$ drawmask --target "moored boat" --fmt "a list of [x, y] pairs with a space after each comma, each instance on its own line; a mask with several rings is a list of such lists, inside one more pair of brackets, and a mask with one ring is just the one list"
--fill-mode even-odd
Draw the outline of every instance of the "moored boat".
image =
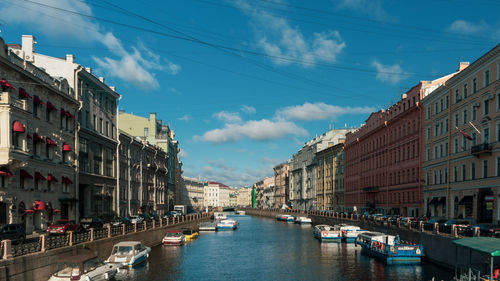
[[199, 227], [199, 231], [216, 231], [216, 223], [214, 222], [200, 222]]
[[294, 223], [303, 224], [311, 224], [312, 222], [312, 220], [310, 218], [306, 217], [294, 217]]
[[369, 231], [365, 230], [364, 230], [357, 226], [355, 226], [344, 224], [339, 224], [334, 226], [335, 231], [336, 230], [341, 230], [342, 240], [347, 243], [354, 243], [357, 238], [359, 234], [364, 233]]
[[78, 255], [64, 256], [58, 261], [58, 271], [53, 274], [48, 281], [61, 281], [80, 280], [84, 281], [97, 280], [109, 280], [114, 278], [119, 269], [122, 265], [120, 263], [114, 264], [104, 264], [95, 254], [90, 253]]
[[236, 230], [238, 226], [238, 222], [235, 220], [229, 219], [225, 219], [227, 220], [222, 220], [218, 222], [217, 223], [216, 227], [218, 231], [223, 230]]
[[177, 246], [182, 245], [186, 242], [186, 238], [185, 236], [181, 230], [168, 230], [165, 236], [162, 240], [163, 245], [170, 245]]
[[227, 219], [227, 215], [223, 212], [215, 212], [214, 215], [214, 219], [217, 220], [223, 220]]
[[294, 217], [290, 215], [282, 214], [279, 215], [277, 215], [276, 218], [279, 222], [280, 221], [292, 222], [294, 221]]
[[359, 234], [356, 240], [356, 245], [360, 245], [365, 252], [388, 263], [420, 263], [423, 252], [423, 246], [418, 244], [404, 243], [400, 242], [399, 236], [395, 236], [377, 232], [364, 232], [366, 233]]
[[124, 266], [132, 267], [146, 261], [152, 248], [143, 245], [138, 241], [124, 241], [114, 245], [112, 252], [109, 258], [104, 262], [109, 263], [120, 263]]
[[238, 210], [240, 211], [235, 211], [235, 215], [244, 215], [247, 213], [244, 211]]
[[186, 241], [189, 241], [194, 240], [198, 238], [199, 234], [197, 231], [190, 229], [183, 229], [182, 233], [185, 237]]
[[334, 230], [334, 227], [327, 225], [316, 225], [314, 231], [314, 236], [321, 242], [341, 242], [342, 238], [341, 231], [338, 230]]

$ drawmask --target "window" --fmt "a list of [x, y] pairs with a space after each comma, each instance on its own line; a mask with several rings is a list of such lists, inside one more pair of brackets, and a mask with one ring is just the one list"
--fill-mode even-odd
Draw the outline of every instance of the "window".
[[444, 103], [443, 104], [443, 99], [441, 99], [440, 102], [440, 111], [443, 111], [443, 107]]
[[86, 111], [85, 112], [85, 126], [86, 128], [90, 128], [90, 114], [88, 110]]
[[496, 160], [497, 164], [497, 170], [496, 168], [497, 172], [497, 176], [500, 176], [500, 157], [497, 157], [497, 162]]
[[488, 176], [488, 160], [483, 160], [483, 178], [487, 178]]
[[486, 72], [485, 70], [484, 77], [484, 87], [485, 87], [489, 86], [490, 82], [490, 72], [488, 69]]
[[449, 98], [448, 94], [445, 98], [445, 102], [446, 108], [449, 108]]
[[431, 149], [427, 148], [426, 153], [426, 160], [429, 161], [430, 159], [430, 150]]
[[477, 119], [477, 107], [473, 106], [472, 109], [472, 119], [471, 117], [472, 121], [473, 121]]
[[110, 122], [106, 121], [105, 130], [105, 135], [109, 137], [109, 123]]
[[471, 180], [474, 180], [475, 178], [475, 163], [471, 163]]
[[103, 120], [101, 117], [99, 120], [99, 131], [102, 135], [103, 133]]
[[431, 128], [429, 127], [427, 127], [427, 132], [426, 139], [429, 140], [430, 138], [431, 132]]
[[466, 179], [466, 165], [464, 165], [466, 164], [462, 165], [462, 181], [465, 181]]
[[430, 119], [430, 107], [428, 107], [427, 110], [426, 115], [426, 119]]
[[490, 141], [490, 139], [489, 128], [484, 128], [483, 131], [483, 142], [485, 143], [489, 143]]
[[467, 114], [467, 110], [466, 108], [463, 112], [463, 124], [467, 124], [468, 118]]
[[145, 127], [144, 130], [144, 136], [147, 137], [149, 136], [149, 128]]
[[467, 89], [468, 91], [467, 86], [467, 84], [464, 84], [463, 87], [463, 95], [464, 99], [466, 99], [468, 94]]
[[455, 127], [458, 127], [459, 123], [459, 115], [457, 112], [455, 115], [455, 125], [454, 123]]
[[89, 172], [89, 168], [88, 149], [88, 142], [86, 139], [80, 138], [79, 141], [79, 166], [81, 171], [84, 172]]
[[97, 117], [95, 113], [93, 116], [93, 126], [94, 126], [93, 128], [96, 132], [97, 130], [97, 124], [98, 126], [97, 121]]
[[51, 122], [51, 110], [53, 109], [49, 109], [47, 106], [46, 111], [46, 122]]
[[444, 170], [444, 183], [447, 183], [448, 179], [448, 171], [446, 167]]
[[497, 141], [499, 141], [500, 143], [500, 123], [497, 123]]
[[437, 102], [433, 105], [435, 105], [434, 108], [434, 114], [437, 114], [438, 112], [438, 103]]
[[455, 103], [459, 102], [461, 99], [461, 97], [459, 95], [459, 91], [457, 88], [455, 91]]
[[95, 144], [93, 145], [94, 163], [93, 167], [94, 166], [93, 170], [94, 174], [101, 174], [102, 160], [102, 156], [101, 145], [97, 144]]
[[453, 176], [454, 182], [457, 182], [458, 180], [458, 168], [456, 165], [454, 168]]
[[449, 121], [448, 117], [445, 121], [445, 132], [448, 132], [449, 125]]
[[472, 144], [474, 147], [477, 143], [477, 135], [474, 131], [472, 134]]
[[106, 148], [106, 168], [105, 175], [108, 176], [113, 176], [113, 150], [110, 148]]
[[473, 90], [472, 88], [473, 92], [474, 94], [477, 90], [477, 80], [475, 77], [473, 80]]
[[467, 150], [467, 139], [464, 135], [463, 138], [463, 151]]
[[484, 115], [488, 115], [489, 113], [489, 99], [487, 99], [483, 101], [484, 106], [483, 111]]
[[458, 153], [458, 138], [455, 138], [454, 141], [454, 152], [457, 153]]

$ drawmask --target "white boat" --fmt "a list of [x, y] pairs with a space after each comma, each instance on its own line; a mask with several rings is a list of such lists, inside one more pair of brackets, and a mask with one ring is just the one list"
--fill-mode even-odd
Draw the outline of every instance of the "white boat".
[[227, 215], [223, 212], [215, 212], [214, 215], [214, 219], [217, 220], [223, 220], [227, 219]]
[[162, 240], [163, 245], [183, 245], [186, 241], [185, 235], [183, 234], [181, 230], [168, 230], [165, 236]]
[[312, 222], [312, 220], [310, 218], [306, 217], [295, 217], [294, 223], [295, 221], [295, 223], [304, 224], [311, 224]]
[[229, 219], [225, 219], [227, 220], [222, 220], [218, 222], [217, 223], [216, 227], [218, 231], [221, 230], [236, 230], [238, 226], [238, 222], [235, 220]]
[[216, 231], [216, 223], [214, 222], [200, 222], [199, 227], [199, 231]]
[[245, 215], [246, 214], [245, 211], [240, 211], [242, 210], [238, 211], [235, 211], [235, 215]]
[[114, 245], [112, 252], [109, 258], [104, 262], [109, 263], [120, 263], [127, 267], [132, 267], [146, 261], [152, 248], [143, 245], [138, 241], [124, 241], [126, 242], [121, 242]]
[[317, 225], [315, 226], [314, 235], [315, 237], [322, 242], [341, 242], [342, 238], [341, 231], [337, 230], [334, 230], [334, 227], [327, 225]]
[[364, 232], [366, 233], [359, 234], [355, 242], [356, 244], [361, 246], [363, 251], [388, 263], [398, 263], [409, 264], [420, 263], [423, 252], [423, 246], [419, 244], [404, 243], [400, 241], [399, 236], [389, 235], [384, 233], [374, 232]]
[[114, 278], [119, 269], [122, 265], [118, 263], [116, 264], [104, 264], [95, 254], [89, 254], [65, 256], [61, 258], [58, 264], [58, 271], [53, 274], [48, 281], [62, 281], [79, 280], [84, 281], [105, 280], [109, 280]]
[[357, 226], [355, 226], [344, 224], [339, 224], [334, 226], [335, 231], [336, 230], [340, 230], [342, 235], [343, 241], [344, 241], [348, 243], [354, 243], [359, 234], [361, 234], [369, 231], [365, 230], [364, 230]]
[[277, 220], [280, 221], [292, 222], [294, 221], [294, 217], [290, 215], [282, 214], [276, 216]]

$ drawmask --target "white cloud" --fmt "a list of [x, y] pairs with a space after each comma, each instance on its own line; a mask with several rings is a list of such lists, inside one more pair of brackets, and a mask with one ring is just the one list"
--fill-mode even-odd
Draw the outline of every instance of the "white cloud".
[[395, 84], [402, 80], [406, 79], [408, 77], [408, 73], [402, 70], [401, 66], [399, 64], [389, 65], [384, 65], [377, 61], [373, 61], [372, 66], [376, 67], [377, 73], [376, 78], [381, 81], [386, 82], [393, 84]]
[[457, 33], [465, 34], [469, 35], [470, 34], [475, 34], [484, 30], [488, 28], [487, 24], [484, 22], [476, 23], [470, 22], [463, 20], [455, 20], [448, 28], [449, 31]]
[[378, 0], [342, 0], [337, 2], [336, 8], [339, 10], [348, 10], [363, 14], [375, 19], [382, 21], [392, 22], [396, 20], [383, 8], [382, 1]]
[[184, 122], [189, 122], [191, 120], [191, 116], [187, 114], [181, 117], [178, 117], [177, 120], [186, 121]]
[[[93, 59], [104, 73], [111, 77], [116, 77], [131, 83], [137, 87], [144, 88], [157, 88], [159, 84], [152, 70], [167, 70], [171, 75], [179, 72], [180, 66], [170, 62], [165, 69], [160, 62], [160, 57], [147, 48], [140, 42], [130, 50], [126, 49], [119, 39], [112, 33], [107, 31], [99, 24], [83, 16], [23, 1], [18, 1], [14, 3], [4, 3], [0, 5], [3, 20], [15, 24], [23, 24], [49, 36], [76, 40], [83, 42], [100, 43], [107, 47], [114, 56], [108, 57], [93, 57]], [[92, 15], [92, 8], [83, 1], [49, 0], [45, 0], [42, 4], [87, 15]]]
[[[324, 32], [317, 32], [312, 35], [312, 38], [306, 38], [298, 27], [291, 26], [289, 22], [284, 18], [273, 15], [255, 5], [251, 5], [244, 0], [238, 0], [233, 3], [245, 13], [251, 17], [251, 20], [257, 40], [257, 45], [264, 50], [267, 55], [273, 56], [272, 61], [277, 64], [286, 65], [293, 63], [301, 64], [304, 67], [313, 67], [318, 61], [334, 62], [346, 45], [339, 32], [331, 30]], [[285, 57], [286, 59], [278, 58]]]
[[221, 111], [213, 114], [213, 117], [225, 123], [238, 123], [242, 122], [242, 120], [239, 114], [240, 113], [234, 112]]
[[188, 157], [188, 153], [184, 150], [182, 148], [178, 154], [179, 157], [184, 158], [184, 159]]
[[201, 136], [194, 136], [194, 139], [214, 143], [221, 143], [232, 142], [247, 138], [252, 140], [261, 141], [283, 138], [290, 135], [301, 136], [305, 136], [309, 134], [304, 128], [300, 127], [293, 123], [288, 121], [272, 121], [265, 119], [260, 120], [252, 120], [242, 124], [226, 124], [224, 128], [211, 130], [206, 132]]
[[302, 105], [291, 106], [283, 108], [278, 110], [276, 114], [278, 118], [293, 120], [309, 121], [314, 120], [332, 120], [336, 118], [341, 115], [352, 114], [362, 114], [374, 112], [376, 108], [368, 107], [344, 107], [326, 104], [324, 103], [309, 103], [307, 102]]
[[247, 114], [255, 114], [256, 112], [256, 111], [255, 107], [244, 105], [241, 107], [241, 111]]

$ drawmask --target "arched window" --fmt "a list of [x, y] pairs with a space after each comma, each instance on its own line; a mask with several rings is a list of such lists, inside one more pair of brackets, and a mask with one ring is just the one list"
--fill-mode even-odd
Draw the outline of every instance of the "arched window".
[[19, 121], [14, 121], [12, 127], [12, 146], [16, 149], [22, 149], [23, 147], [22, 135], [25, 133], [25, 126]]

